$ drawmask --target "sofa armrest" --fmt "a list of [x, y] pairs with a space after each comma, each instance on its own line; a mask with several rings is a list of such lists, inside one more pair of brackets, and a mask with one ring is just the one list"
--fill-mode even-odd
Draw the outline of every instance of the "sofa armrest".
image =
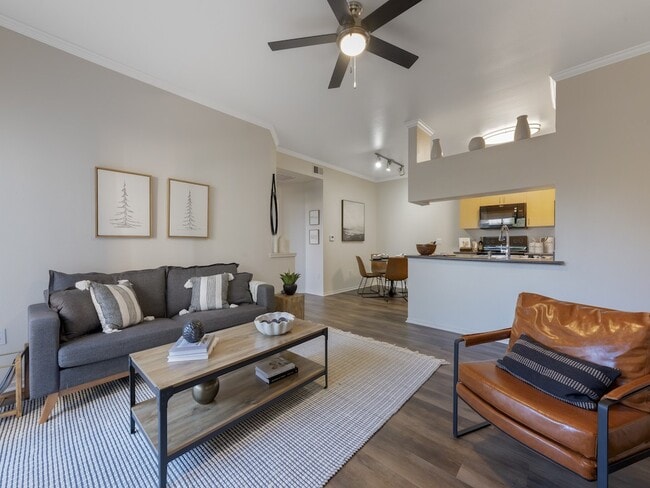
[[60, 322], [58, 314], [49, 308], [45, 302], [28, 306], [29, 369], [30, 398], [37, 398], [55, 392], [59, 390], [59, 377], [58, 354], [60, 335]]
[[257, 304], [266, 308], [267, 312], [272, 312], [275, 308], [275, 295], [274, 286], [269, 284], [260, 284], [257, 288], [257, 297], [256, 302]]
[[643, 376], [618, 387], [610, 391], [603, 396], [600, 400], [612, 400], [617, 402], [622, 400], [626, 397], [646, 388], [650, 387], [650, 373]]
[[461, 336], [460, 340], [465, 343], [466, 347], [492, 342], [509, 338], [511, 334], [511, 328], [502, 329], [493, 331], [469, 334]]

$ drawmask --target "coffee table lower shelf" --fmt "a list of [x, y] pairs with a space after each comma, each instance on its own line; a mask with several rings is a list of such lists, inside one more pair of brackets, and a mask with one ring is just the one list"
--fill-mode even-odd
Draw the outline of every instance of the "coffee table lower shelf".
[[[220, 387], [214, 402], [205, 406], [195, 402], [192, 396], [191, 388], [177, 393], [170, 398], [167, 413], [167, 458], [170, 460], [215, 436], [290, 392], [326, 374], [326, 367], [294, 353], [286, 351], [282, 355], [296, 364], [300, 372], [269, 385], [258, 379], [255, 374], [255, 365], [249, 365], [219, 377]], [[135, 405], [132, 410], [136, 423], [145, 434], [153, 450], [158, 454], [159, 446], [158, 407], [156, 397]]]

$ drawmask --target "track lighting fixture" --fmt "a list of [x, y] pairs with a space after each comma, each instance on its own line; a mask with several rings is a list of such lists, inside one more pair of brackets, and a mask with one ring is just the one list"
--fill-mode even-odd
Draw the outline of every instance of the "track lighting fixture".
[[404, 176], [405, 172], [404, 165], [398, 162], [379, 153], [375, 153], [376, 158], [375, 167], [380, 169], [382, 165], [382, 159], [385, 160], [385, 166], [387, 172], [391, 172], [392, 169], [391, 166], [394, 165], [398, 167], [398, 171], [400, 176]]

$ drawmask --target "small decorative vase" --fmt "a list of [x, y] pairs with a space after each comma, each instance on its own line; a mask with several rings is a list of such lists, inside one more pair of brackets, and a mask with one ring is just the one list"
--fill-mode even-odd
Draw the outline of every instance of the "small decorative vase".
[[431, 160], [436, 159], [442, 158], [443, 154], [440, 143], [440, 139], [437, 138], [432, 140], [432, 143], [430, 156]]
[[472, 151], [485, 148], [485, 141], [483, 137], [479, 136], [475, 137], [474, 137], [469, 141], [468, 148], [471, 152]]
[[530, 138], [531, 134], [529, 124], [527, 119], [527, 115], [521, 115], [517, 117], [517, 121], [514, 134], [514, 140], [517, 141]]
[[275, 254], [279, 253], [279, 247], [280, 235], [277, 234], [273, 236], [273, 248], [272, 252]]
[[215, 379], [196, 385], [192, 389], [192, 395], [195, 401], [200, 404], [208, 404], [212, 402], [216, 396], [219, 390], [220, 385], [219, 383], [219, 379], [215, 377]]
[[295, 294], [297, 289], [297, 284], [294, 284], [290, 285], [284, 284], [283, 286], [283, 290], [285, 294], [290, 296]]
[[187, 342], [194, 343], [198, 342], [205, 335], [203, 324], [198, 320], [192, 320], [185, 324], [183, 328], [182, 335]]

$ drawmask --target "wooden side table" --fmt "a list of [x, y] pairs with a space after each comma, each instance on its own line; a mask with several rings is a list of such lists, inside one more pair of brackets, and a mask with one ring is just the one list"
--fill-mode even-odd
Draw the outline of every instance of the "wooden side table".
[[275, 296], [275, 311], [282, 311], [292, 313], [297, 318], [304, 319], [304, 294], [297, 293], [293, 295], [277, 294]]

